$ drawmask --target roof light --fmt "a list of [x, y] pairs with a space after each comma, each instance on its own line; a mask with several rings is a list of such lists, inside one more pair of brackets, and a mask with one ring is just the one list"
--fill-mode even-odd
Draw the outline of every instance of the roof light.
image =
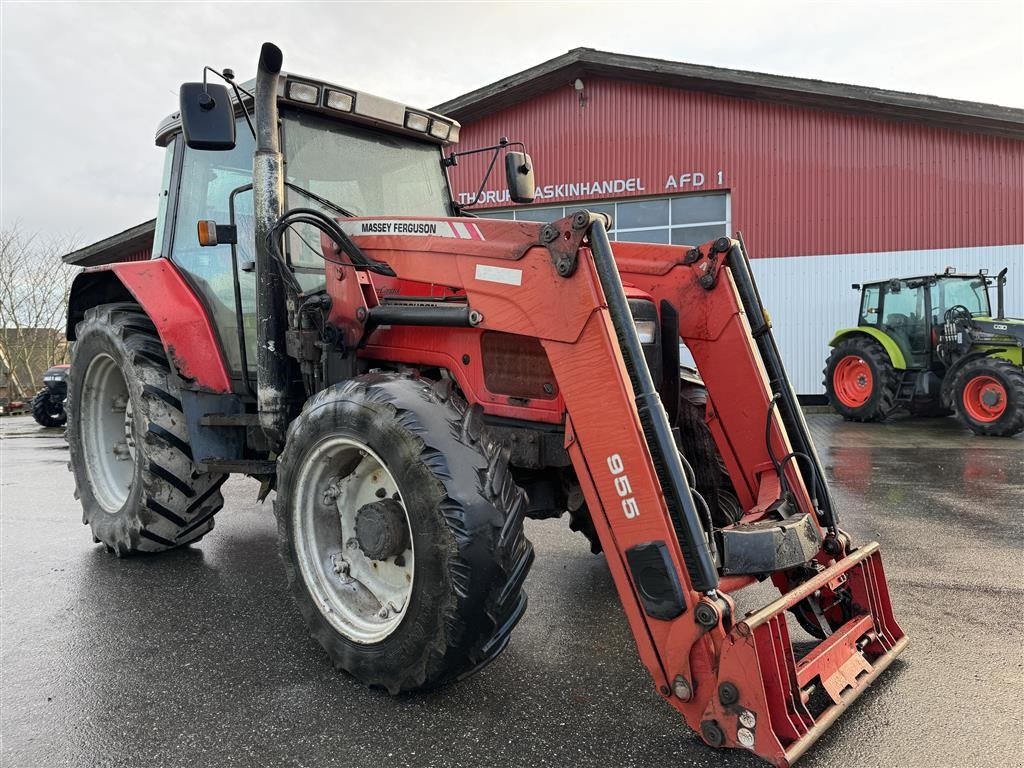
[[437, 120], [432, 120], [430, 128], [430, 135], [442, 140], [447, 140], [451, 129], [451, 124]]
[[413, 112], [406, 112], [405, 127], [406, 127], [412, 130], [423, 132], [427, 131], [429, 123], [429, 118], [425, 115]]
[[458, 143], [459, 140], [460, 126], [458, 123], [454, 123], [451, 127], [448, 137], [448, 143]]
[[337, 111], [348, 112], [352, 111], [354, 103], [354, 98], [352, 94], [340, 91], [328, 89], [326, 92], [326, 106]]
[[306, 83], [295, 81], [291, 81], [288, 85], [288, 98], [303, 103], [316, 105], [319, 100], [319, 87]]

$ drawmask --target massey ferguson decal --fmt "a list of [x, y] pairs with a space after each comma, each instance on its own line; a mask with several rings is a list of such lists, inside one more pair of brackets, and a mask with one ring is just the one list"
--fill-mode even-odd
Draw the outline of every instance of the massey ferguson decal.
[[440, 237], [444, 238], [474, 240], [486, 240], [476, 223], [467, 223], [459, 221], [434, 220], [378, 219], [376, 220], [359, 220], [338, 222], [342, 228], [349, 236], [373, 235]]

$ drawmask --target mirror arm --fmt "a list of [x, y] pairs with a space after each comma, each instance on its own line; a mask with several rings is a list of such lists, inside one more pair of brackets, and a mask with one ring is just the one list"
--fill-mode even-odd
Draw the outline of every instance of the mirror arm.
[[203, 71], [203, 79], [204, 91], [207, 84], [206, 75], [207, 71], [212, 72], [231, 86], [234, 92], [239, 105], [242, 109], [243, 114], [254, 140], [256, 137], [256, 132], [248, 111], [242, 99], [241, 93], [244, 93], [255, 101], [255, 97], [253, 93], [241, 87], [235, 82], [232, 70], [227, 69], [222, 73], [208, 66], [204, 66]]
[[464, 205], [459, 206], [460, 210], [468, 208], [477, 204], [491, 174], [501, 148], [501, 147], [493, 147], [493, 154], [483, 179], [479, 188], [475, 194], [472, 200]]

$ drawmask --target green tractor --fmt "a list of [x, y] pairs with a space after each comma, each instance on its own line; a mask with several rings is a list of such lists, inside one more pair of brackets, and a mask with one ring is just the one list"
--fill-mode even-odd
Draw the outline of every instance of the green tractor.
[[993, 281], [984, 269], [979, 274], [959, 275], [949, 268], [944, 274], [902, 278], [851, 286], [862, 293], [857, 326], [838, 331], [829, 343], [832, 348], [824, 370], [824, 384], [830, 403], [845, 419], [857, 421], [882, 421], [900, 407], [918, 415], [946, 415], [952, 412], [978, 435], [1011, 436], [1024, 430], [1024, 320], [1004, 317], [1003, 294], [1007, 269], [997, 275], [997, 314], [992, 318], [988, 287]]

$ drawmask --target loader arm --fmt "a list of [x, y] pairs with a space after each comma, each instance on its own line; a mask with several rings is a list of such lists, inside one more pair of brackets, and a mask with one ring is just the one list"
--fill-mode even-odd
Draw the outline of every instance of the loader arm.
[[[642, 659], [660, 693], [710, 745], [746, 748], [778, 766], [789, 765], [901, 650], [906, 641], [892, 616], [876, 544], [848, 556], [842, 537], [826, 552], [821, 498], [816, 506], [806, 482], [795, 460], [782, 460], [794, 451], [776, 395], [782, 387], [751, 330], [725, 253], [710, 243], [684, 259], [681, 249], [664, 250], [662, 260], [624, 257], [619, 268], [679, 309], [685, 335], [707, 381], [712, 404], [710, 422], [742, 497], [746, 515], [730, 534], [757, 536], [799, 520], [811, 528], [801, 543], [814, 545], [803, 559], [817, 563], [813, 578], [771, 573], [784, 596], [741, 622], [729, 593], [769, 573], [720, 577], [709, 534], [703, 527], [670, 428], [641, 351], [602, 219], [583, 212], [542, 227], [521, 222], [479, 222], [487, 235], [480, 239], [367, 235], [358, 241], [368, 255], [389, 265], [400, 278], [465, 291], [465, 308], [439, 307], [438, 321], [539, 338], [566, 406], [565, 442]], [[353, 338], [377, 315], [397, 324], [407, 311], [409, 324], [428, 325], [429, 301], [415, 307], [381, 306], [371, 275], [334, 263], [328, 269], [332, 319], [345, 317]], [[822, 611], [835, 630], [803, 659], [797, 659], [787, 629], [785, 611], [803, 599], [828, 595]], [[458, 231], [455, 223], [438, 220], [434, 232]], [[739, 251], [736, 241], [729, 241], [725, 252]]]

